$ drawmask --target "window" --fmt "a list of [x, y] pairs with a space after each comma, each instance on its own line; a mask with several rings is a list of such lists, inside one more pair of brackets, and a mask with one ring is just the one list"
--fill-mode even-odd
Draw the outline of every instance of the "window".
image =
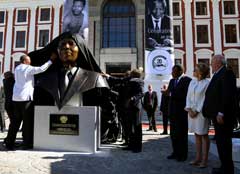
[[196, 31], [197, 35], [197, 43], [200, 44], [208, 44], [209, 42], [208, 29], [208, 25], [197, 25]]
[[27, 9], [20, 9], [18, 10], [17, 11], [17, 23], [27, 23], [27, 13], [28, 13]]
[[232, 69], [237, 79], [238, 77], [239, 79], [239, 64], [238, 59], [233, 59], [235, 58], [231, 59], [227, 59], [227, 66]]
[[0, 50], [3, 49], [3, 32], [0, 31]]
[[182, 65], [182, 59], [175, 58], [174, 61], [175, 65]]
[[49, 41], [49, 30], [40, 30], [39, 33], [39, 40], [38, 45], [39, 47], [43, 47], [46, 46]]
[[172, 3], [173, 11], [172, 9], [173, 13], [173, 16], [180, 16], [180, 2], [174, 2]]
[[131, 63], [106, 63], [106, 73], [109, 74], [116, 76], [124, 76], [126, 72], [131, 70]]
[[180, 25], [174, 25], [173, 28], [174, 40], [174, 44], [181, 44], [181, 29]]
[[[204, 63], [208, 65], [210, 68], [210, 59], [206, 58], [200, 58], [202, 59], [198, 59], [198, 63]], [[208, 78], [210, 78], [210, 72], [207, 77]]]
[[136, 25], [135, 12], [135, 8], [133, 4], [130, 0], [111, 0], [113, 1], [108, 1], [103, 8], [103, 21], [102, 26], [103, 24], [102, 37], [102, 47], [104, 48], [119, 47], [136, 47]]
[[225, 26], [225, 37], [226, 43], [237, 43], [237, 28], [235, 24], [228, 24], [226, 25]]
[[224, 15], [235, 15], [236, 14], [235, 5], [235, 1], [233, 0], [227, 0], [229, 1], [224, 1], [223, 3]]
[[203, 0], [196, 0], [194, 8], [195, 12], [195, 17], [208, 17], [209, 15], [209, 1]]
[[5, 11], [0, 11], [0, 24], [5, 24]]
[[40, 8], [39, 21], [42, 22], [47, 22], [51, 21], [51, 9], [49, 8]]
[[26, 31], [17, 31], [16, 33], [16, 37], [15, 48], [25, 48], [26, 38]]

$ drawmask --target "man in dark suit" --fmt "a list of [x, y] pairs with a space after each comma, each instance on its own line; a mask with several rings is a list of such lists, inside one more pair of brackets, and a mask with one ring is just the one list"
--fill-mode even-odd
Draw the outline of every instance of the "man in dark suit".
[[144, 95], [144, 99], [143, 106], [147, 113], [148, 118], [149, 122], [149, 130], [154, 130], [156, 133], [157, 131], [155, 118], [155, 114], [158, 104], [158, 100], [156, 91], [153, 91], [151, 83], [149, 86], [148, 84], [148, 90]]
[[170, 17], [166, 15], [166, 7], [167, 5], [165, 0], [151, 0], [153, 1], [149, 1], [149, 7], [150, 13], [151, 14], [147, 15], [146, 20], [147, 25], [146, 26], [146, 40], [147, 38], [146, 46], [147, 48], [152, 49], [156, 47], [159, 47], [164, 46], [164, 40], [167, 39], [167, 40], [171, 39], [170, 19]]
[[237, 92], [236, 83], [236, 78], [232, 70], [228, 69], [225, 64], [225, 59], [223, 55], [214, 55], [211, 62], [212, 69], [214, 74], [208, 87], [205, 95], [205, 99], [203, 107], [203, 114], [204, 116], [213, 120], [215, 130], [216, 142], [219, 156], [221, 163], [221, 168], [216, 168], [212, 170], [212, 174], [234, 174], [234, 165], [232, 159], [232, 141], [231, 139], [233, 130], [234, 118], [237, 106], [236, 105], [236, 90]]
[[169, 112], [169, 97], [170, 99], [169, 95], [168, 95], [164, 92], [167, 90], [167, 86], [165, 85], [163, 85], [163, 87], [161, 91], [162, 91], [162, 95], [161, 99], [160, 110], [162, 114], [163, 126], [163, 132], [159, 135], [164, 135], [168, 134], [168, 128]]
[[172, 73], [173, 79], [170, 80], [168, 88], [165, 93], [170, 95], [169, 107], [170, 127], [170, 133], [172, 144], [173, 152], [171, 155], [166, 158], [171, 159], [175, 159], [178, 161], [184, 161], [187, 159], [188, 149], [188, 118], [187, 113], [184, 109], [186, 104], [186, 98], [189, 84], [191, 80], [192, 79], [184, 75], [183, 74], [183, 67], [180, 65], [174, 65], [172, 69]]

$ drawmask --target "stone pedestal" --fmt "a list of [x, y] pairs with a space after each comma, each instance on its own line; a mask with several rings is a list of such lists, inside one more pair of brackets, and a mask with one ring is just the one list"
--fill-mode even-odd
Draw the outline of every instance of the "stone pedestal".
[[55, 106], [35, 106], [34, 131], [34, 148], [39, 149], [50, 150], [71, 151], [75, 151], [87, 153], [95, 153], [100, 145], [100, 109], [97, 107], [92, 107], [88, 106], [78, 107], [65, 106], [60, 110]]

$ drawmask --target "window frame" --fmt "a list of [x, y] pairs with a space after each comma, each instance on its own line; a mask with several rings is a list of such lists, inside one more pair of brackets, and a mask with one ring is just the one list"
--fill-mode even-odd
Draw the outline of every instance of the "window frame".
[[[16, 10], [15, 21], [16, 26], [17, 25], [21, 25], [28, 24], [29, 18], [29, 9], [27, 8], [17, 8]], [[18, 11], [20, 11], [21, 10], [26, 10], [26, 21], [24, 22], [20, 22], [16, 21], [18, 20]]]
[[[226, 19], [225, 20], [224, 19], [222, 23], [223, 27], [223, 42], [225, 47], [231, 47], [240, 46], [240, 40], [239, 36], [240, 38], [239, 28], [239, 24], [238, 20]], [[226, 43], [226, 36], [225, 25], [236, 25], [236, 29], [237, 33], [236, 32], [237, 42], [235, 43]]]
[[237, 74], [233, 71], [237, 79], [238, 78], [240, 77], [240, 70], [239, 66], [240, 68], [239, 62], [239, 58], [226, 58], [227, 66], [228, 64], [228, 60], [237, 60], [238, 64], [237, 69], [238, 67], [238, 74]]
[[0, 46], [0, 51], [4, 51], [5, 43], [5, 28], [4, 27], [0, 27], [0, 32], [4, 33], [3, 34], [2, 43], [2, 49]]
[[36, 49], [39, 49], [44, 48], [39, 46], [40, 34], [40, 30], [49, 30], [49, 39], [48, 44], [51, 40], [51, 25], [40, 25], [42, 26], [38, 26], [37, 35]]
[[[222, 16], [225, 17], [238, 17], [238, 12], [239, 14], [238, 9], [237, 1], [235, 0], [222, 0], [221, 5], [222, 3]], [[225, 14], [224, 9], [224, 2], [226, 2], [227, 1], [234, 1], [235, 3], [235, 14]]]
[[[46, 23], [50, 23], [52, 20], [52, 7], [46, 6], [41, 6], [40, 8], [39, 6], [38, 15], [38, 22], [39, 24]], [[50, 11], [49, 16], [50, 14], [49, 19], [48, 21], [42, 21], [41, 18], [41, 10], [43, 9], [49, 9], [49, 13]]]
[[[124, 1], [113, 1], [111, 2], [109, 1], [103, 6], [101, 14], [102, 20], [101, 24], [102, 28], [101, 35], [101, 47], [102, 49], [113, 48], [136, 48], [137, 44], [137, 33], [136, 35], [137, 27], [136, 23], [137, 19], [136, 12], [136, 7], [132, 1], [125, 2]], [[110, 41], [111, 43], [110, 32], [110, 19], [114, 19], [112, 18], [119, 18], [117, 19], [127, 18], [129, 22], [129, 30], [127, 34], [128, 34], [129, 39], [128, 43], [129, 42], [127, 46], [111, 46]], [[105, 13], [105, 7], [106, 9], [109, 2], [109, 6], [114, 5], [125, 5], [126, 2], [132, 5], [130, 6], [134, 8], [133, 12], [124, 13], [120, 16], [115, 14]], [[135, 38], [133, 39], [134, 43], [133, 47], [132, 44], [132, 32], [133, 28], [135, 31]], [[104, 29], [108, 30], [106, 32], [108, 36], [107, 37], [109, 38], [104, 38], [106, 37], [105, 34]], [[104, 25], [105, 21], [106, 19], [107, 24], [106, 26]], [[131, 23], [132, 19], [130, 18], [133, 18], [134, 23]], [[116, 44], [118, 42], [119, 42], [117, 38], [117, 40], [115, 39]], [[105, 41], [107, 42], [106, 47], [105, 45]], [[131, 27], [134, 25], [134, 28]], [[122, 3], [123, 4], [118, 4], [121, 3]], [[122, 43], [121, 41], [120, 43]], [[108, 28], [105, 28], [106, 27]]]
[[182, 7], [182, 2], [179, 0], [173, 0], [172, 3], [179, 3], [179, 14], [180, 12], [179, 16], [173, 16], [173, 4], [172, 7], [172, 15], [174, 19], [178, 18], [182, 18], [182, 9], [181, 11]]
[[180, 38], [180, 44], [175, 44], [174, 42], [174, 47], [183, 47], [183, 31], [182, 20], [173, 20], [173, 29], [172, 27], [173, 33], [173, 41], [174, 39], [174, 26], [180, 26], [180, 35], [181, 33]]
[[[210, 20], [195, 20], [194, 23], [195, 27], [194, 25], [195, 29], [194, 28], [195, 36], [195, 46], [198, 47], [211, 47], [212, 43], [211, 39], [211, 35], [210, 30], [211, 32], [210, 27]], [[200, 25], [207, 25], [208, 27], [208, 43], [198, 43], [197, 40], [197, 26]]]
[[[13, 47], [14, 51], [20, 51], [28, 49], [27, 48], [27, 40], [28, 30], [28, 26], [17, 26], [19, 27], [15, 27], [14, 34], [14, 43]], [[25, 31], [25, 40], [24, 47], [18, 48], [16, 46], [16, 38], [18, 30], [19, 31]]]
[[[210, 13], [209, 0], [195, 0], [194, 3], [194, 18], [209, 18], [210, 17]], [[196, 9], [196, 3], [199, 2], [206, 2], [207, 6], [207, 15], [197, 15], [196, 12], [197, 12]]]
[[6, 10], [2, 9], [0, 9], [1, 12], [4, 12], [4, 22], [2, 23], [0, 23], [0, 26], [5, 26], [6, 24], [6, 13], [7, 15]]

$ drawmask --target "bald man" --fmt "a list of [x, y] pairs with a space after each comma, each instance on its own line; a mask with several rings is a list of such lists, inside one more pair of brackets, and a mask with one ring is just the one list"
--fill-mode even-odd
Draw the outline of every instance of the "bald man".
[[212, 174], [234, 174], [234, 167], [232, 159], [232, 140], [231, 140], [233, 129], [235, 110], [236, 112], [236, 90], [237, 92], [236, 83], [236, 78], [232, 70], [226, 67], [226, 63], [225, 59], [223, 55], [214, 55], [211, 61], [212, 70], [214, 75], [213, 76], [208, 87], [205, 95], [205, 99], [203, 107], [203, 115], [208, 118], [212, 118], [214, 125], [216, 138], [216, 142], [219, 156], [221, 163], [221, 168], [215, 168], [212, 170]]

